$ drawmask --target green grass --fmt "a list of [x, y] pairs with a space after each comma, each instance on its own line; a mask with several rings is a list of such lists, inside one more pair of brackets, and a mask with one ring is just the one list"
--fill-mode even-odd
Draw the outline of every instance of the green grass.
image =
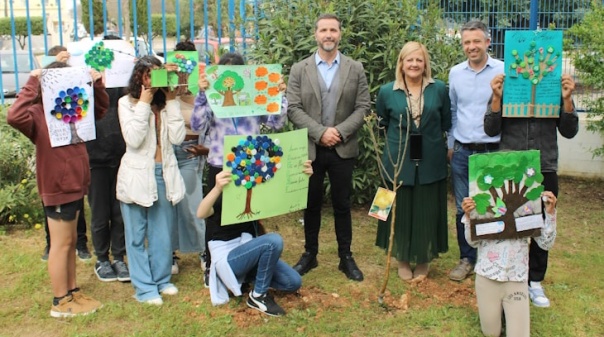
[[[280, 295], [275, 298], [289, 312], [285, 318], [272, 318], [249, 309], [241, 299], [234, 298], [226, 306], [214, 307], [210, 303], [208, 290], [203, 287], [198, 257], [194, 254], [180, 254], [181, 274], [172, 277], [180, 292], [177, 296], [166, 298], [163, 307], [151, 307], [140, 304], [132, 298], [133, 290], [131, 284], [98, 282], [93, 271], [93, 262], [85, 263], [78, 261], [78, 283], [86, 293], [102, 301], [105, 305], [97, 314], [71, 319], [54, 319], [49, 316], [51, 295], [46, 265], [40, 258], [44, 244], [43, 230], [7, 230], [0, 238], [0, 272], [2, 283], [0, 290], [0, 336], [245, 336], [481, 336], [472, 279], [459, 283], [448, 280], [447, 273], [457, 262], [458, 250], [454, 235], [453, 212], [450, 212], [450, 250], [431, 264], [430, 278], [421, 284], [413, 286], [398, 280], [394, 264], [391, 268], [385, 307], [378, 304], [377, 297], [383, 278], [386, 263], [384, 253], [374, 246], [376, 222], [366, 215], [366, 209], [356, 209], [353, 215], [354, 235], [353, 249], [357, 262], [366, 275], [363, 283], [349, 282], [337, 268], [337, 248], [330, 209], [325, 208], [318, 267], [304, 277], [300, 295]], [[581, 180], [562, 177], [561, 181], [558, 214], [558, 239], [550, 255], [550, 264], [544, 285], [553, 305], [547, 309], [531, 308], [531, 336], [604, 336], [604, 252], [601, 248], [604, 241], [604, 180]], [[284, 258], [290, 264], [295, 263], [303, 249], [303, 230], [297, 221], [301, 213], [266, 220], [268, 230], [280, 232], [286, 242]], [[403, 293], [408, 295], [408, 310], [398, 309], [397, 304]], [[455, 209], [450, 199], [450, 210]]]

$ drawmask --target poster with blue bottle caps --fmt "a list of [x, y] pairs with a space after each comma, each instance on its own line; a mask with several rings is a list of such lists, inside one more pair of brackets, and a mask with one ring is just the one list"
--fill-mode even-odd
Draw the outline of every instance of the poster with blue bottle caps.
[[304, 163], [308, 158], [308, 136], [307, 129], [293, 131], [281, 133], [254, 135], [229, 135], [224, 137], [224, 149], [223, 153], [224, 163], [223, 169], [232, 172], [232, 182], [223, 188], [221, 221], [222, 225], [227, 225], [266, 218], [289, 213], [306, 208], [309, 176], [303, 172], [304, 168]]
[[91, 75], [86, 67], [67, 67], [63, 68], [43, 69], [41, 77], [42, 101], [51, 144], [52, 148], [85, 142], [96, 138], [94, 114], [94, 98]]
[[562, 31], [539, 30], [535, 31], [505, 31], [505, 76], [503, 94], [502, 116], [512, 118], [558, 118], [560, 111], [562, 63]]

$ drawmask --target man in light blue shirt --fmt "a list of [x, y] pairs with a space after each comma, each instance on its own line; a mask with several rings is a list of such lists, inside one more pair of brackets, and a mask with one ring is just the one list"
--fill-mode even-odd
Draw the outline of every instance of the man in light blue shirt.
[[489, 137], [484, 131], [484, 116], [489, 99], [492, 93], [490, 82], [496, 75], [504, 72], [504, 62], [489, 57], [487, 50], [490, 44], [490, 37], [486, 25], [479, 21], [470, 21], [461, 28], [462, 47], [468, 59], [450, 69], [449, 78], [452, 120], [452, 126], [448, 137], [449, 159], [451, 166], [453, 187], [456, 201], [457, 212], [456, 217], [457, 239], [460, 250], [460, 263], [449, 273], [449, 278], [456, 281], [462, 281], [472, 272], [476, 259], [476, 249], [472, 248], [467, 242], [464, 235], [464, 227], [461, 221], [463, 214], [461, 203], [464, 197], [469, 196], [468, 185], [468, 157], [473, 154], [499, 150], [500, 135]]

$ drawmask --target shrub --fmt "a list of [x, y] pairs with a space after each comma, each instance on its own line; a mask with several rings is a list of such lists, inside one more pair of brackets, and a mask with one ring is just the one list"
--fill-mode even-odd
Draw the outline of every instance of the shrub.
[[[586, 14], [582, 22], [569, 29], [570, 37], [578, 41], [577, 45], [571, 48], [573, 63], [581, 80], [581, 84], [588, 88], [592, 88], [594, 92], [600, 92], [599, 97], [592, 96], [587, 102], [587, 106], [590, 119], [588, 123], [588, 130], [600, 133], [604, 135], [604, 95], [601, 94], [604, 87], [604, 83], [602, 80], [604, 77], [604, 26], [601, 21], [604, 16], [604, 7], [600, 1], [592, 1], [591, 11]], [[601, 145], [598, 149], [592, 149], [593, 156], [604, 156], [604, 145]]]
[[[405, 43], [412, 40], [419, 41], [426, 45], [431, 55], [433, 76], [447, 82], [449, 68], [465, 58], [458, 40], [446, 36], [445, 29], [437, 3], [433, 2], [425, 9], [417, 8], [417, 1], [404, 0], [400, 1], [384, 0], [351, 0], [314, 2], [303, 0], [274, 0], [260, 5], [266, 19], [259, 20], [258, 41], [248, 55], [251, 61], [258, 63], [279, 63], [283, 65], [283, 71], [286, 79], [292, 65], [313, 53], [317, 48], [314, 38], [314, 22], [321, 13], [333, 13], [339, 16], [342, 21], [342, 38], [339, 50], [344, 54], [363, 63], [366, 72], [372, 100], [374, 101], [380, 86], [394, 80], [394, 71], [399, 51]], [[381, 183], [372, 145], [366, 124], [360, 131], [360, 154], [353, 176], [353, 203], [362, 204], [371, 201], [377, 188]], [[329, 192], [329, 184], [325, 189]]]
[[0, 225], [21, 224], [29, 226], [43, 221], [44, 215], [37, 189], [35, 177], [35, 150], [33, 144], [24, 136], [6, 123], [7, 107], [0, 106], [0, 141]]

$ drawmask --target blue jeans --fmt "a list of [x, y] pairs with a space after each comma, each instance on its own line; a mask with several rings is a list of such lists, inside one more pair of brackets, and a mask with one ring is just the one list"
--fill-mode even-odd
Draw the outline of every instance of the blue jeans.
[[171, 273], [172, 255], [170, 234], [174, 215], [174, 208], [166, 197], [166, 189], [162, 174], [161, 164], [156, 162], [155, 177], [157, 185], [158, 199], [151, 207], [145, 207], [135, 204], [120, 203], [124, 224], [126, 246], [132, 285], [135, 289], [135, 298], [139, 301], [146, 301], [160, 297], [160, 292], [167, 287], [174, 286], [170, 283]]
[[238, 279], [247, 279], [250, 275], [254, 276], [254, 291], [258, 294], [264, 294], [268, 291], [269, 287], [278, 290], [288, 292], [293, 292], [297, 290], [301, 287], [301, 276], [291, 267], [280, 259], [283, 247], [283, 241], [280, 235], [275, 233], [268, 233], [245, 243], [230, 251], [228, 257], [228, 262], [233, 272]]
[[199, 219], [196, 215], [197, 209], [203, 197], [202, 184], [202, 172], [199, 167], [199, 157], [187, 158], [191, 154], [183, 150], [188, 146], [197, 144], [197, 140], [184, 141], [181, 145], [174, 146], [174, 152], [177, 159], [180, 172], [185, 184], [186, 192], [183, 200], [176, 205], [175, 217], [172, 228], [172, 251], [178, 250], [184, 253], [193, 252], [203, 252], [205, 249], [205, 223], [203, 219]]
[[464, 198], [469, 196], [468, 167], [468, 159], [470, 155], [477, 153], [485, 153], [492, 152], [487, 150], [483, 151], [475, 151], [464, 148], [459, 142], [455, 141], [453, 154], [450, 165], [451, 165], [452, 181], [456, 205], [456, 220], [457, 240], [460, 251], [460, 259], [467, 258], [472, 264], [476, 264], [476, 249], [470, 246], [465, 238], [464, 231], [464, 226], [461, 221], [462, 217], [464, 213], [461, 204]]

